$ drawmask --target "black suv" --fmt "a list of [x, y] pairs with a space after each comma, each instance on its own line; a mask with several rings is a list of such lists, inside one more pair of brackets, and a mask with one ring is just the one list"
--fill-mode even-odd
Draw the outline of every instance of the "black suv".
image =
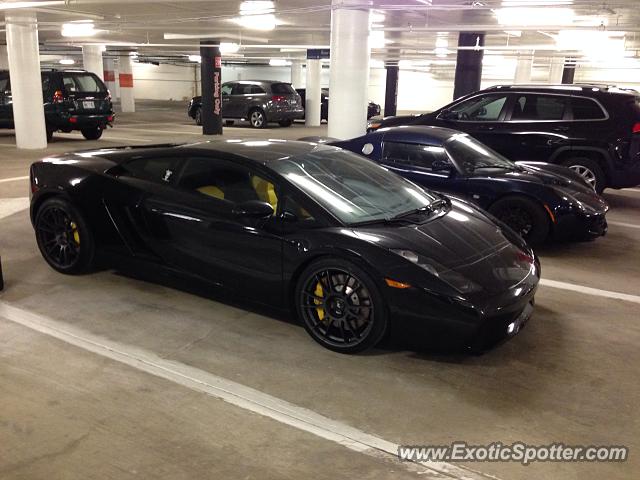
[[[87, 140], [96, 140], [101, 137], [104, 129], [112, 124], [114, 115], [110, 93], [100, 78], [94, 74], [83, 70], [51, 70], [41, 72], [45, 119], [47, 132], [47, 138], [49, 142], [54, 132], [59, 131], [67, 133], [74, 131], [80, 131]], [[14, 128], [11, 87], [8, 71], [0, 71], [0, 128]]]
[[574, 85], [540, 86], [505, 85], [493, 87], [467, 95], [432, 113], [415, 116], [403, 116], [373, 119], [369, 122], [368, 131], [395, 125], [422, 125], [443, 126], [465, 132], [514, 161], [542, 161], [565, 165], [576, 171], [599, 193], [608, 187], [617, 188], [631, 187], [640, 184], [640, 97], [637, 91], [599, 85]]
[[[222, 98], [222, 114], [227, 123], [232, 123], [236, 120], [248, 120], [253, 128], [265, 128], [269, 122], [276, 122], [283, 127], [290, 127], [294, 120], [304, 118], [303, 101], [289, 83], [277, 81], [249, 81], [237, 81], [224, 83], [221, 88]], [[188, 115], [195, 120], [197, 125], [201, 125], [202, 98], [198, 96], [192, 99], [188, 107]]]

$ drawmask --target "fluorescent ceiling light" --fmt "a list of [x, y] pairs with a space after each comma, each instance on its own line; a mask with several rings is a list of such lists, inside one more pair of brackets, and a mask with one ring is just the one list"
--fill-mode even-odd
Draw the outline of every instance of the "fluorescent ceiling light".
[[83, 37], [92, 36], [96, 34], [95, 26], [93, 22], [81, 21], [83, 22], [76, 22], [66, 23], [62, 25], [61, 34], [65, 37]]
[[255, 15], [270, 14], [275, 12], [275, 7], [273, 1], [265, 0], [249, 0], [243, 1], [240, 5], [240, 15]]
[[384, 68], [385, 66], [384, 62], [383, 60], [375, 59], [371, 59], [370, 62], [370, 68]]
[[448, 41], [446, 38], [437, 38], [435, 44], [436, 48], [444, 48], [448, 47], [449, 42]]
[[527, 26], [531, 25], [535, 26], [556, 25], [571, 25], [575, 17], [575, 12], [569, 8], [539, 8], [516, 7], [512, 8], [502, 8], [494, 10], [499, 24], [510, 26]]
[[34, 8], [48, 6], [61, 5], [65, 5], [67, 2], [63, 0], [58, 0], [56, 1], [32, 1], [2, 2], [0, 4], [0, 10], [6, 10], [26, 8]]
[[581, 51], [585, 56], [596, 60], [600, 59], [604, 60], [610, 58], [620, 58], [624, 57], [625, 51], [625, 36], [620, 32], [612, 32], [593, 30], [569, 30], [567, 31], [560, 31], [556, 37], [556, 44], [559, 50], [572, 50]]
[[202, 63], [201, 62], [201, 56], [199, 55], [188, 55], [188, 60], [192, 62]]
[[284, 59], [280, 59], [275, 58], [271, 59], [270, 58], [269, 65], [272, 66], [286, 66], [291, 65], [291, 62], [288, 61]]
[[75, 61], [73, 59], [66, 58], [59, 60], [59, 62], [62, 65], [74, 65], [75, 63]]
[[369, 37], [370, 47], [378, 49], [384, 48], [387, 43], [391, 43], [390, 41], [386, 40], [384, 31], [379, 30], [375, 30], [370, 32]]
[[273, 29], [280, 23], [273, 14], [261, 14], [259, 15], [242, 15], [231, 20], [234, 23], [248, 29], [268, 31]]
[[221, 42], [219, 47], [221, 55], [222, 54], [232, 54], [237, 53], [239, 49], [239, 45], [237, 43], [229, 42]]

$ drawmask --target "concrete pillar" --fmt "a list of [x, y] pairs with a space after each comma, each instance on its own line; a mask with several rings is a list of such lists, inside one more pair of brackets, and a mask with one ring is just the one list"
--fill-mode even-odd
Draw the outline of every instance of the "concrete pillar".
[[117, 98], [117, 87], [115, 67], [115, 59], [108, 57], [104, 59], [104, 68], [103, 77], [104, 81], [114, 100]]
[[386, 65], [386, 86], [385, 93], [384, 116], [395, 116], [397, 113], [397, 99], [399, 75], [399, 65]]
[[313, 59], [308, 59], [306, 67], [306, 84], [305, 107], [305, 126], [320, 126], [321, 122], [321, 73], [322, 67], [321, 60]]
[[103, 80], [104, 80], [104, 71], [102, 51], [103, 47], [100, 45], [83, 45], [82, 48], [84, 69], [95, 74]]
[[519, 55], [517, 59], [514, 83], [519, 84], [526, 84], [531, 82], [533, 62], [533, 54], [524, 53], [524, 54]]
[[291, 66], [291, 83], [294, 88], [304, 88], [303, 71], [303, 61], [299, 60], [293, 60]]
[[8, 57], [7, 46], [5, 45], [0, 45], [0, 70], [8, 70], [9, 68]]
[[119, 55], [119, 74], [118, 78], [120, 89], [120, 95], [121, 111], [124, 113], [131, 113], [135, 112], [135, 102], [133, 88], [132, 60], [130, 55]]
[[369, 38], [370, 11], [361, 0], [332, 0], [330, 55], [330, 87], [328, 119], [328, 136], [340, 139], [346, 139], [364, 134], [366, 130], [368, 95], [369, 65], [371, 52]]
[[477, 50], [473, 49], [458, 49], [454, 85], [454, 100], [468, 94], [476, 91], [480, 89], [482, 73], [482, 67], [484, 40], [484, 34], [475, 32], [459, 32], [458, 47], [479, 47]]
[[12, 90], [13, 112], [17, 147], [24, 149], [42, 149], [47, 147], [46, 129], [44, 113], [41, 74], [40, 70], [39, 47], [36, 12], [28, 10], [8, 10], [5, 15], [8, 58]]
[[576, 62], [575, 58], [566, 58], [564, 64], [563, 69], [562, 80], [561, 78], [562, 84], [574, 84], [576, 66]]
[[548, 79], [549, 84], [562, 84], [562, 79], [564, 67], [564, 58], [560, 57], [552, 57], [551, 59], [549, 73], [549, 81]]

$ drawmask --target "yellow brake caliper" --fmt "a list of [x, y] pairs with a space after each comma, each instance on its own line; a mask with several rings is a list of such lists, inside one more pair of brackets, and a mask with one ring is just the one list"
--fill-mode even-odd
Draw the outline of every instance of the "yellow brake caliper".
[[74, 223], [76, 222], [71, 222], [70, 226], [71, 226], [72, 231], [74, 240], [77, 245], [80, 245], [80, 237], [78, 229], [76, 224]]
[[[318, 282], [315, 289], [314, 294], [318, 297], [324, 297], [323, 289], [320, 283], [321, 282]], [[324, 309], [321, 307], [317, 307], [316, 310], [320, 321], [324, 320], [325, 313]], [[321, 305], [323, 302], [317, 298], [313, 300], [316, 305]]]

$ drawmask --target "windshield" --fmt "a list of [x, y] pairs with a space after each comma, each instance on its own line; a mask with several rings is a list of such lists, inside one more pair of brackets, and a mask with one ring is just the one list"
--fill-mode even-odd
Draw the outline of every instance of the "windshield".
[[281, 160], [270, 165], [272, 169], [293, 183], [345, 224], [387, 220], [430, 205], [439, 198], [373, 162], [353, 153], [333, 148], [323, 148], [308, 154]]
[[464, 173], [470, 174], [477, 170], [482, 169], [494, 168], [514, 170], [518, 167], [509, 160], [480, 142], [466, 134], [454, 134], [444, 145], [445, 149], [452, 159]]

